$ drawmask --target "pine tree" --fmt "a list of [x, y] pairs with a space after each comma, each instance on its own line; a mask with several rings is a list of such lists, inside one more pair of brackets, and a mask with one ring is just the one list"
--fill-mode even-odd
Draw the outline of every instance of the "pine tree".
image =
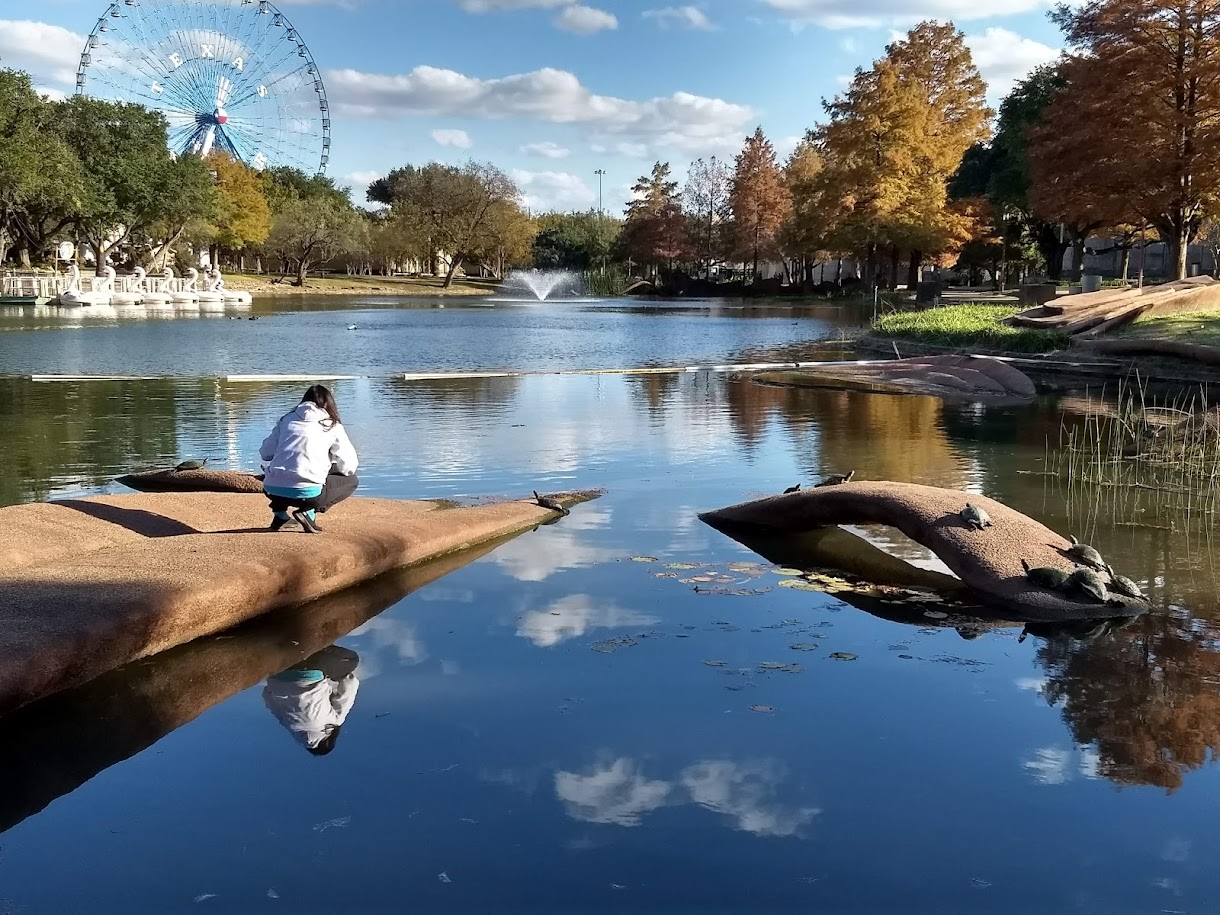
[[632, 189], [635, 198], [628, 204], [626, 220], [618, 242], [621, 252], [634, 259], [655, 269], [687, 254], [689, 245], [677, 182], [670, 179], [671, 171], [669, 164], [657, 161], [650, 175], [640, 177]]
[[778, 234], [786, 219], [792, 203], [778, 164], [774, 147], [759, 126], [753, 135], [748, 138], [737, 158], [729, 199], [735, 237], [739, 253], [752, 257], [754, 278], [757, 279], [760, 256], [768, 256], [777, 253]]
[[712, 268], [727, 259], [729, 252], [731, 213], [729, 202], [732, 178], [732, 173], [727, 164], [713, 156], [706, 160], [701, 158], [691, 164], [683, 193], [683, 205], [694, 256], [701, 263], [706, 277], [710, 278]]
[[1111, 193], [1122, 195], [1136, 211], [1154, 225], [1171, 249], [1172, 275], [1185, 276], [1188, 247], [1220, 193], [1220, 5], [1210, 0], [1095, 0], [1081, 7], [1061, 6], [1054, 15], [1072, 49], [1063, 67], [1072, 91], [1058, 97], [1049, 112], [1048, 123], [1058, 123], [1058, 117], [1088, 114], [1080, 123], [1059, 124], [1073, 134], [1073, 156], [1087, 163], [1090, 155]]

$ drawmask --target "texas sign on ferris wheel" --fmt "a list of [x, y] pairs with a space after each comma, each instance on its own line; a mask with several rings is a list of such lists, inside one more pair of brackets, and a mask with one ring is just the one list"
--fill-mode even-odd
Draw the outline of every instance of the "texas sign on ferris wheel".
[[77, 92], [112, 101], [137, 103], [162, 113], [168, 122], [170, 146], [177, 153], [206, 155], [218, 149], [253, 167], [290, 166], [311, 174], [325, 172], [330, 157], [330, 109], [323, 81], [310, 51], [290, 21], [268, 0], [114, 0], [104, 12], [86, 41], [75, 80]]

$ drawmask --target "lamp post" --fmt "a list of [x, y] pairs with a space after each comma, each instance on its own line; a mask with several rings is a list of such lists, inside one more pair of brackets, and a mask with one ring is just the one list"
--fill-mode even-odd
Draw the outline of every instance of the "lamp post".
[[[598, 243], [600, 247], [603, 243], [604, 223], [604, 210], [603, 181], [606, 171], [599, 168], [594, 173], [598, 178]], [[602, 266], [603, 276], [606, 272], [606, 254], [603, 249]]]

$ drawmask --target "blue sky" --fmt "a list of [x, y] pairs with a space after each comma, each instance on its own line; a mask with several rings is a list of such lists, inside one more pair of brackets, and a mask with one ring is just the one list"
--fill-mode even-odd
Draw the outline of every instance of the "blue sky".
[[[1054, 57], [1060, 42], [1044, 0], [709, 0], [689, 4], [652, 0], [279, 0], [278, 5], [306, 40], [326, 83], [333, 114], [332, 176], [358, 189], [399, 164], [475, 159], [492, 161], [516, 177], [530, 208], [587, 208], [598, 204], [598, 169], [604, 169], [605, 206], [619, 210], [629, 196], [629, 186], [658, 159], [670, 161], [680, 178], [694, 158], [714, 154], [731, 158], [747, 133], [760, 124], [783, 153], [821, 116], [821, 100], [838, 92], [855, 68], [869, 63], [895, 34], [925, 17], [954, 21], [964, 31], [996, 99], [1030, 68]], [[39, 87], [68, 93], [85, 38], [109, 6], [108, 0], [0, 0], [0, 63], [30, 71]]]

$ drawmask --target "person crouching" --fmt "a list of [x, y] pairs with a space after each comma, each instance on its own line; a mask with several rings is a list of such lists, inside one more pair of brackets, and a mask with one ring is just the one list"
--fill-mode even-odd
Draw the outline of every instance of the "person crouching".
[[314, 385], [307, 390], [299, 406], [281, 418], [261, 446], [260, 455], [265, 465], [264, 490], [269, 499], [273, 517], [269, 530], [278, 531], [294, 518], [307, 533], [321, 533], [316, 517], [352, 495], [360, 484], [355, 473], [359, 465], [358, 456], [344, 428], [333, 393], [324, 385]]

